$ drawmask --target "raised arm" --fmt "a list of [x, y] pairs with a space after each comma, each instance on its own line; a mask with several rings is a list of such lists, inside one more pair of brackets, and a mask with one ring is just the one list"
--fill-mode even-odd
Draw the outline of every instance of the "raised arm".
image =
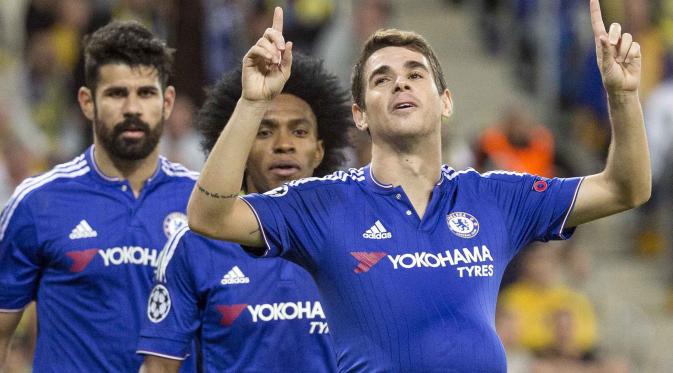
[[247, 53], [243, 58], [242, 69], [242, 94], [231, 117], [212, 150], [206, 162], [190, 198], [188, 208], [188, 218], [190, 229], [203, 235], [219, 239], [237, 242], [248, 246], [261, 247], [263, 243], [256, 219], [251, 209], [244, 202], [237, 198], [242, 185], [246, 162], [263, 116], [274, 97], [281, 93], [282, 89], [290, 74], [292, 59], [292, 42], [285, 42], [282, 34], [283, 22], [282, 8], [277, 7], [274, 12], [273, 24]]
[[612, 132], [612, 137], [605, 169], [601, 173], [588, 176], [581, 185], [575, 205], [565, 226], [571, 227], [638, 206], [646, 202], [651, 195], [651, 167], [642, 111], [638, 93], [641, 74], [641, 56], [640, 45], [633, 41], [631, 34], [627, 33], [622, 34], [620, 25], [613, 22], [608, 33], [604, 25], [598, 0], [590, 0], [591, 21], [595, 40], [598, 65], [607, 94]]

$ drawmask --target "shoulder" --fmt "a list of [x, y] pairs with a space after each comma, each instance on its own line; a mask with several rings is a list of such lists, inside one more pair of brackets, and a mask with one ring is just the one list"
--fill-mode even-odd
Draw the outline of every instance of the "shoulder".
[[290, 191], [305, 192], [312, 191], [316, 193], [332, 193], [339, 190], [345, 190], [364, 182], [365, 178], [363, 169], [356, 169], [352, 168], [347, 171], [337, 171], [323, 177], [310, 177], [291, 181], [279, 187], [264, 193], [265, 195], [274, 196], [281, 196], [286, 194]]
[[168, 159], [163, 156], [160, 156], [160, 166], [163, 172], [170, 178], [174, 181], [181, 181], [192, 184], [199, 178], [199, 172], [191, 170], [179, 163], [169, 161]]
[[47, 172], [25, 179], [16, 188], [10, 199], [11, 200], [23, 200], [28, 196], [40, 191], [48, 190], [53, 187], [75, 180], [85, 175], [91, 170], [84, 156], [83, 154], [67, 163], [59, 164]]
[[39, 175], [27, 178], [20, 184], [16, 188], [5, 206], [0, 219], [0, 239], [16, 211], [31, 203], [35, 196], [43, 196], [47, 199], [54, 192], [62, 189], [63, 185], [79, 181], [77, 180], [91, 171], [84, 155], [81, 155], [69, 162], [58, 165], [49, 171]]
[[167, 272], [169, 268], [180, 268], [179, 271], [189, 268], [189, 272], [195, 274], [199, 271], [205, 271], [205, 268], [212, 263], [212, 257], [214, 253], [234, 256], [243, 251], [238, 244], [211, 239], [197, 234], [190, 230], [187, 225], [178, 230], [167, 242], [160, 256], [156, 274], [158, 281], [162, 282], [166, 281]]

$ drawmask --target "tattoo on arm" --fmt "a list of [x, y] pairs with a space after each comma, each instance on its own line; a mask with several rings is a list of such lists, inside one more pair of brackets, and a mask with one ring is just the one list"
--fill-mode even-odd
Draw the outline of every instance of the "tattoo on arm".
[[217, 199], [227, 199], [236, 198], [238, 195], [238, 193], [235, 194], [223, 195], [220, 194], [215, 192], [211, 192], [202, 187], [200, 184], [196, 184], [199, 191], [209, 197], [211, 197]]

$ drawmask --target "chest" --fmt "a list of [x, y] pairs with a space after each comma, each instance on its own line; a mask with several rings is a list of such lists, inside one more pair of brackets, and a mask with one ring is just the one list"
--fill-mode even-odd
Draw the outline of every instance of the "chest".
[[230, 331], [256, 333], [267, 325], [288, 326], [294, 324], [308, 334], [321, 334], [319, 326], [324, 324], [322, 333], [327, 333], [325, 317], [315, 284], [308, 273], [295, 264], [278, 258], [262, 259], [253, 259], [242, 253], [236, 260], [218, 260], [216, 255], [208, 275], [207, 289], [203, 292], [201, 301], [207, 328], [225, 332]]
[[103, 278], [113, 278], [129, 271], [151, 272], [157, 264], [161, 250], [169, 237], [178, 229], [186, 224], [185, 210], [187, 198], [166, 198], [159, 193], [151, 194], [140, 200], [132, 200], [123, 195], [117, 195], [96, 190], [83, 190], [72, 193], [61, 193], [37, 200], [36, 218], [41, 257], [47, 275], [54, 275], [61, 281], [74, 280], [88, 282]]
[[388, 290], [392, 294], [402, 292], [435, 294], [438, 289], [450, 289], [453, 294], [481, 289], [496, 289], [510, 258], [511, 244], [504, 217], [495, 205], [469, 194], [464, 195], [448, 194], [433, 196], [422, 219], [418, 217], [411, 204], [401, 192], [388, 195], [378, 195], [362, 198], [360, 208], [341, 214], [337, 212], [333, 216], [333, 227], [339, 227], [338, 232], [328, 239], [324, 250], [320, 250], [319, 261], [331, 265], [319, 265], [322, 284], [345, 281], [359, 287], [363, 281]]

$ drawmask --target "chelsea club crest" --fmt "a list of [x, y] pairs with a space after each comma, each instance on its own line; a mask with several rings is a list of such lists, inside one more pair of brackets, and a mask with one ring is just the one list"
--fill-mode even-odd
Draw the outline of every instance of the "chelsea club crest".
[[163, 224], [163, 229], [165, 234], [168, 239], [175, 234], [181, 227], [187, 226], [187, 217], [184, 213], [178, 212], [172, 212], [165, 217]]
[[479, 223], [475, 217], [470, 214], [463, 212], [455, 212], [448, 214], [446, 220], [448, 227], [452, 233], [459, 237], [464, 238], [471, 238], [475, 236], [479, 231]]

